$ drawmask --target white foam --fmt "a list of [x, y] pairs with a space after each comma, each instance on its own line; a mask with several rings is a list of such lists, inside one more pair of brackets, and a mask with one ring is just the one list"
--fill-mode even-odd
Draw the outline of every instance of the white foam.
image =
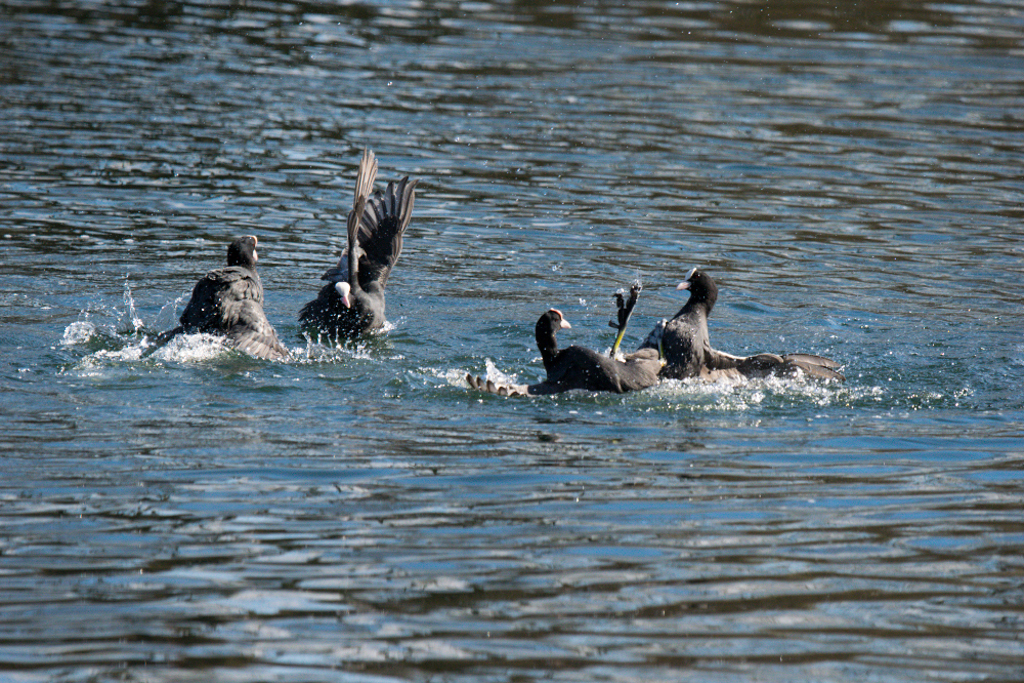
[[74, 346], [84, 344], [90, 340], [96, 333], [96, 325], [89, 321], [86, 320], [73, 322], [65, 328], [61, 342], [62, 346]]
[[485, 358], [485, 371], [484, 378], [492, 381], [498, 384], [518, 384], [519, 381], [516, 375], [509, 375], [499, 370], [490, 358]]
[[145, 350], [144, 346], [137, 344], [133, 344], [118, 350], [99, 350], [90, 356], [95, 359], [108, 359], [116, 361], [137, 361], [141, 358]]
[[648, 391], [682, 408], [686, 406], [694, 410], [744, 411], [768, 403], [799, 401], [813, 403], [820, 407], [849, 404], [866, 397], [876, 396], [885, 392], [882, 387], [858, 386], [832, 381], [822, 381], [807, 379], [801, 376], [793, 378], [772, 377], [761, 379], [725, 378], [713, 383], [698, 379], [664, 380]]
[[201, 333], [197, 334], [178, 334], [165, 345], [153, 353], [153, 357], [166, 362], [188, 363], [212, 359], [227, 350], [222, 337]]
[[422, 372], [427, 373], [441, 380], [449, 386], [464, 388], [468, 386], [466, 379], [467, 371], [459, 369], [427, 368], [421, 368]]

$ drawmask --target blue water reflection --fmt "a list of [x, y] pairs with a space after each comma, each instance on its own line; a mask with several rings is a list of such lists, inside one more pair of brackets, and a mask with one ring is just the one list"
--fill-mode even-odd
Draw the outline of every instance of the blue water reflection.
[[[1, 315], [0, 666], [14, 681], [215, 680], [347, 681], [422, 680], [947, 681], [1020, 679], [1024, 536], [1020, 532], [1024, 415], [1021, 271], [1021, 16], [999, 2], [682, 2], [92, 3], [18, 1], [0, 8], [0, 309]], [[711, 271], [722, 290], [710, 324], [715, 346], [737, 353], [803, 350], [840, 359], [848, 380], [839, 386], [794, 380], [705, 385], [674, 381], [625, 397], [579, 393], [522, 401], [469, 392], [465, 372], [533, 381], [544, 374], [531, 332], [538, 313], [557, 305], [574, 323], [563, 342], [608, 349], [613, 292], [639, 275], [646, 284], [629, 343], [683, 303], [674, 287], [694, 265]], [[294, 318], [340, 250], [358, 153], [367, 144], [378, 154], [383, 181], [409, 174], [422, 179], [404, 253], [389, 282], [387, 335], [336, 349], [302, 337]], [[267, 313], [295, 356], [290, 363], [263, 363], [226, 351], [215, 339], [191, 337], [144, 356], [146, 335], [173, 325], [197, 277], [220, 263], [230, 237], [258, 234]]]

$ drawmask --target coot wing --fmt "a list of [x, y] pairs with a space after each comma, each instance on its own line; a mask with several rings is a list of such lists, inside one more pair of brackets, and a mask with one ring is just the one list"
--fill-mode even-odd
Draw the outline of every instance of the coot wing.
[[262, 288], [257, 276], [248, 269], [240, 267], [230, 267], [212, 271], [198, 281], [194, 287], [191, 297], [179, 320], [186, 331], [193, 332], [222, 332], [231, 326], [232, 304], [247, 298], [255, 298], [260, 305], [263, 299]]
[[790, 354], [782, 356], [770, 353], [763, 353], [742, 357], [711, 349], [707, 356], [707, 372], [702, 373], [702, 377], [714, 379], [725, 377], [762, 378], [771, 376], [790, 377], [802, 373], [811, 378], [842, 381], [846, 378], [838, 370], [842, 365], [830, 359], [810, 354]]
[[279, 341], [275, 331], [263, 311], [263, 289], [258, 274], [244, 267], [230, 267], [210, 272], [195, 285], [191, 298], [180, 319], [183, 331], [224, 334], [233, 347], [263, 359], [279, 359], [287, 357], [288, 351]]
[[397, 183], [391, 182], [383, 192], [378, 191], [367, 203], [359, 226], [358, 239], [362, 252], [359, 263], [359, 276], [360, 284], [365, 290], [372, 281], [384, 287], [390, 274], [402, 251], [404, 233], [410, 223], [415, 197], [415, 190], [418, 180], [410, 180], [407, 175]]
[[811, 354], [788, 354], [782, 357], [787, 365], [798, 368], [808, 376], [814, 378], [830, 380], [845, 381], [845, 376], [838, 370], [843, 366], [834, 360]]
[[250, 300], [240, 302], [237, 312], [237, 322], [227, 330], [226, 336], [230, 344], [237, 349], [262, 359], [277, 360], [288, 358], [288, 349], [282, 345], [274, 329], [266, 317], [262, 307]]

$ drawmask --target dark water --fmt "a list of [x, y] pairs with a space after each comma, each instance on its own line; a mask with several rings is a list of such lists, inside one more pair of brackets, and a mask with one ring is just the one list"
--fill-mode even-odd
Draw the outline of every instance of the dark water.
[[[1024, 320], [1020, 294], [1024, 248], [1024, 13], [1016, 2], [613, 2], [181, 3], [6, 2], [0, 9], [0, 446], [0, 679], [7, 681], [1020, 681], [1024, 675]], [[717, 346], [736, 353], [798, 351], [826, 354], [846, 365], [844, 386], [775, 381], [736, 386], [671, 383], [628, 397], [579, 394], [525, 401], [470, 394], [461, 377], [467, 371], [534, 380], [542, 374], [531, 326], [543, 309], [557, 305], [574, 324], [564, 339], [607, 349], [613, 292], [639, 274], [647, 285], [633, 327], [634, 340], [681, 304], [673, 287], [693, 265], [711, 271], [722, 288], [710, 330]], [[294, 319], [339, 248], [360, 148], [376, 150], [384, 180], [408, 173], [422, 179], [404, 254], [390, 282], [387, 335], [340, 349], [305, 341]], [[268, 314], [297, 357], [291, 363], [254, 362], [196, 336], [142, 359], [146, 334], [172, 325], [197, 277], [220, 263], [230, 237], [258, 234]]]

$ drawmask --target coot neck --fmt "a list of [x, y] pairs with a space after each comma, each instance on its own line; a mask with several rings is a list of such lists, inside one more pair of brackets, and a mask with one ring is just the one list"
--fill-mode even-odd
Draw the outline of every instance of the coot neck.
[[550, 371], [556, 357], [559, 351], [555, 334], [550, 325], [550, 321], [546, 320], [539, 321], [535, 330], [536, 341], [546, 370]]
[[706, 318], [709, 316], [717, 299], [717, 291], [713, 290], [712, 291], [692, 293], [688, 301], [676, 315], [678, 317], [691, 315], [694, 311]]

